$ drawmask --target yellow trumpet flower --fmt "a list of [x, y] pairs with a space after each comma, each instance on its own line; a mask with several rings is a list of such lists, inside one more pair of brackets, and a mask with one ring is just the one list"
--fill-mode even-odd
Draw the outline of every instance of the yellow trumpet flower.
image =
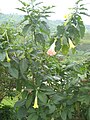
[[75, 46], [71, 40], [69, 38], [69, 41], [70, 49], [75, 48]]
[[35, 109], [38, 108], [38, 102], [37, 93], [34, 101], [33, 109], [34, 107]]
[[55, 40], [48, 50], [47, 53], [49, 56], [54, 56], [56, 54], [55, 49], [55, 44], [56, 40]]
[[6, 53], [7, 62], [10, 62], [11, 60], [8, 55], [7, 50]]

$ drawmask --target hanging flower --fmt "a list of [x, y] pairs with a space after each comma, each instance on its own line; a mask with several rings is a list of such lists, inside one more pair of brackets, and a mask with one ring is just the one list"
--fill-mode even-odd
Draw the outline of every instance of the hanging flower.
[[75, 48], [75, 46], [71, 40], [69, 38], [69, 41], [70, 49]]
[[56, 40], [55, 40], [48, 50], [47, 53], [49, 56], [54, 56], [56, 54], [55, 49], [55, 44]]
[[37, 92], [36, 90], [36, 94], [34, 102], [33, 108], [36, 108], [34, 109], [38, 108], [38, 100], [37, 96]]
[[7, 62], [10, 62], [11, 60], [8, 55], [7, 50], [6, 53]]

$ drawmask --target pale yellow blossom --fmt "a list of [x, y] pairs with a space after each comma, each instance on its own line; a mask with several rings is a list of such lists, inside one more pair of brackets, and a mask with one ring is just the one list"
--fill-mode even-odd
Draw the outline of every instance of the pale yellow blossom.
[[75, 46], [71, 40], [69, 38], [69, 41], [70, 49], [75, 48]]
[[38, 108], [38, 101], [37, 94], [36, 94], [34, 102], [33, 108], [36, 108], [34, 109]]

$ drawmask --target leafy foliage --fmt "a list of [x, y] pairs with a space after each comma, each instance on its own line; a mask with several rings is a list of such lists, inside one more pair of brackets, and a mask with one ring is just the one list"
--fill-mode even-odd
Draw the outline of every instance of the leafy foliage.
[[16, 119], [14, 108], [13, 108], [9, 106], [1, 106], [0, 104], [0, 119], [3, 120], [17, 120], [17, 117]]
[[[20, 92], [21, 96], [14, 106], [17, 113], [18, 119], [23, 120], [21, 119], [34, 120], [60, 120], [58, 119], [65, 120], [90, 120], [90, 96], [89, 98], [90, 90], [90, 59], [83, 59], [82, 61], [78, 58], [74, 60], [78, 53], [73, 46], [76, 46], [79, 42], [81, 38], [83, 38], [85, 31], [85, 27], [79, 12], [77, 11], [82, 8], [82, 4], [80, 8], [76, 7], [72, 9], [73, 11], [65, 20], [63, 24], [57, 26], [57, 30], [55, 34], [51, 36], [49, 27], [48, 26], [46, 20], [49, 15], [47, 14], [52, 13], [50, 10], [53, 6], [51, 7], [45, 7], [47, 6], [40, 7], [41, 3], [36, 3], [36, 0], [31, 0], [31, 4], [18, 0], [22, 3], [23, 7], [18, 9], [25, 12], [24, 20], [20, 23], [23, 27], [22, 31], [15, 31], [17, 33], [14, 41], [14, 33], [10, 34], [6, 30], [5, 33], [1, 33], [1, 37], [0, 39], [1, 43], [0, 54], [0, 63], [2, 67], [6, 70], [6, 72], [11, 79], [11, 80], [15, 80], [16, 85], [15, 88]], [[49, 46], [49, 41], [51, 45], [53, 42], [56, 44], [56, 48], [55, 48], [57, 54], [51, 57], [46, 54]], [[86, 58], [90, 58], [90, 54], [88, 53]], [[76, 3], [77, 5], [82, 1], [80, 0]], [[20, 43], [19, 41], [20, 38]]]

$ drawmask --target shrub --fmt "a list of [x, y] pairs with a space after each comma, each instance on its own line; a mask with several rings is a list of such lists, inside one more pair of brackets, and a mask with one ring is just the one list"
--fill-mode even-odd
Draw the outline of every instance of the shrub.
[[15, 115], [15, 111], [14, 111], [13, 107], [6, 105], [0, 105], [0, 120], [17, 120], [17, 119]]

